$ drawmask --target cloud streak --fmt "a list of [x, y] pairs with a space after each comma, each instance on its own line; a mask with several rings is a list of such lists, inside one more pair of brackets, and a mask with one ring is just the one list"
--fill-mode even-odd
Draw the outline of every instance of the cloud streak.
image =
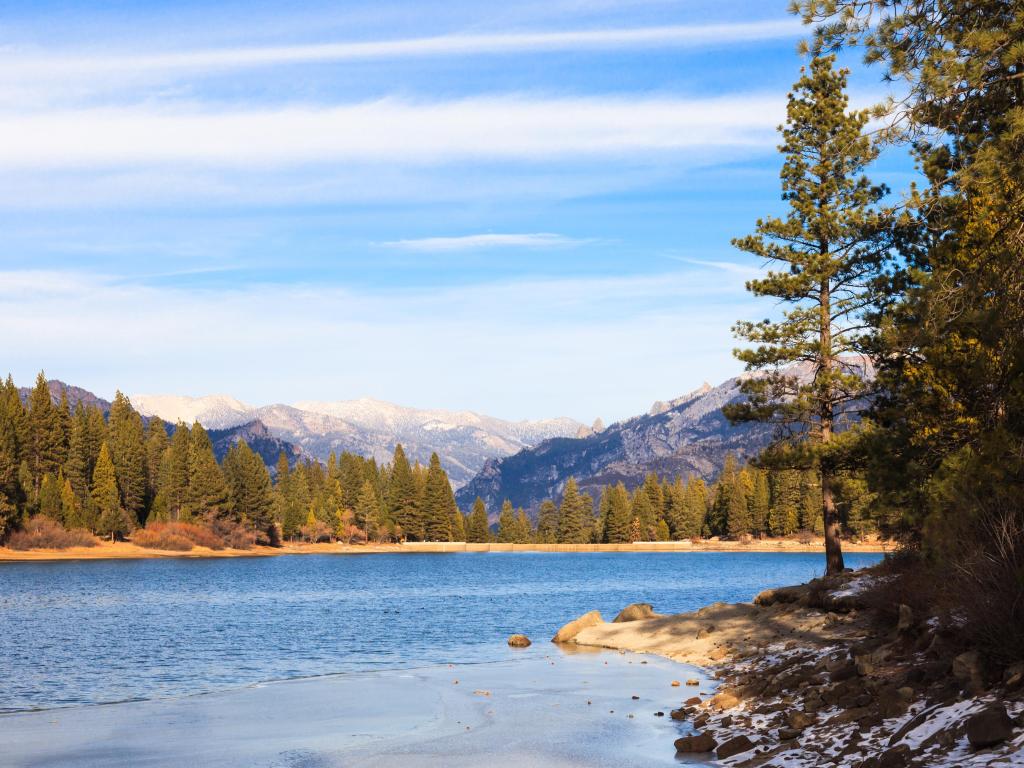
[[590, 240], [570, 238], [563, 235], [552, 233], [495, 234], [489, 233], [449, 237], [432, 237], [387, 241], [379, 244], [385, 247], [416, 252], [443, 253], [484, 250], [498, 248], [560, 248], [573, 247], [590, 242]]
[[432, 162], [478, 158], [539, 160], [569, 156], [580, 157], [683, 150], [708, 147], [771, 146], [782, 109], [779, 100], [770, 94], [699, 99], [606, 97], [552, 98], [505, 96], [422, 103], [388, 99], [346, 105], [232, 110], [181, 106], [63, 110], [0, 116], [0, 168], [86, 168], [190, 163], [199, 166], [281, 166], [329, 162]]
[[805, 31], [798, 19], [783, 19], [740, 23], [656, 26], [652, 27], [475, 34], [453, 34], [408, 39], [195, 50], [148, 54], [41, 56], [16, 51], [0, 56], [0, 64], [9, 77], [78, 77], [108, 74], [211, 71], [287, 65], [412, 58], [464, 56], [563, 51], [709, 47], [748, 42], [796, 38]]

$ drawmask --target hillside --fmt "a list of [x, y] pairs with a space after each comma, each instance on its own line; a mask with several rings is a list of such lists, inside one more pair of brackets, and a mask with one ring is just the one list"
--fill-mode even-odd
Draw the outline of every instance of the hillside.
[[771, 427], [759, 424], [731, 426], [721, 412], [723, 405], [741, 398], [739, 378], [733, 378], [716, 387], [708, 385], [673, 401], [655, 403], [648, 413], [610, 426], [601, 431], [579, 438], [554, 438], [512, 456], [489, 460], [478, 475], [457, 492], [457, 499], [461, 507], [468, 508], [477, 496], [483, 498], [493, 514], [507, 497], [515, 505], [534, 511], [542, 500], [559, 496], [566, 480], [573, 475], [595, 498], [602, 485], [623, 481], [629, 488], [638, 485], [646, 473], [654, 471], [661, 476], [696, 475], [709, 479], [721, 469], [727, 454], [736, 453], [742, 457], [754, 456], [769, 442]]
[[222, 461], [230, 448], [244, 440], [249, 447], [260, 456], [268, 467], [275, 468], [280, 454], [284, 453], [292, 466], [303, 456], [303, 451], [293, 444], [273, 436], [262, 422], [255, 420], [245, 424], [221, 430], [209, 430], [208, 434], [212, 443], [215, 455], [218, 461]]
[[478, 473], [488, 459], [511, 455], [551, 438], [575, 435], [588, 431], [579, 423], [567, 417], [536, 421], [509, 421], [468, 411], [448, 411], [437, 409], [416, 409], [369, 398], [346, 401], [301, 401], [293, 405], [277, 404], [258, 407], [248, 405], [228, 395], [216, 395], [197, 398], [173, 395], [132, 395], [131, 401], [142, 414], [159, 416], [167, 422], [198, 421], [209, 429], [222, 430], [257, 421], [264, 425], [272, 436], [300, 447], [304, 454], [325, 461], [330, 452], [350, 451], [384, 462], [390, 461], [396, 443], [401, 443], [410, 459], [426, 464], [432, 452], [437, 451], [455, 487], [465, 484]]

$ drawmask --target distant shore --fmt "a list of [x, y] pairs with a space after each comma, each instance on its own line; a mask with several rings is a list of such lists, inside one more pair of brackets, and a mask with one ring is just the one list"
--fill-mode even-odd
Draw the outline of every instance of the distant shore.
[[[823, 551], [823, 542], [818, 540], [804, 543], [789, 539], [763, 539], [744, 543], [736, 541], [714, 540], [667, 542], [638, 542], [631, 544], [526, 544], [442, 542], [413, 542], [401, 544], [381, 544], [351, 545], [339, 543], [288, 543], [280, 547], [257, 546], [247, 550], [231, 549], [214, 550], [200, 546], [184, 552], [149, 549], [137, 546], [129, 542], [101, 542], [95, 547], [73, 547], [59, 550], [53, 549], [16, 550], [0, 547], [0, 562], [30, 561], [181, 558], [250, 557], [310, 554], [384, 554], [407, 553], [504, 552], [700, 552], [819, 553]], [[844, 550], [851, 552], [879, 553], [892, 550], [895, 544], [885, 541], [868, 541], [859, 543], [843, 542]]]

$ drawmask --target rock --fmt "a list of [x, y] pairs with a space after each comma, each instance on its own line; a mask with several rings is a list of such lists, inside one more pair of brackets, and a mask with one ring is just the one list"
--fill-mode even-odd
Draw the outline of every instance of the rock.
[[707, 701], [707, 706], [720, 711], [728, 710], [737, 706], [740, 701], [736, 695], [728, 691], [722, 691], [717, 693]]
[[555, 643], [565, 643], [573, 641], [580, 632], [592, 626], [605, 623], [599, 611], [595, 610], [589, 612], [570, 622], [563, 626], [555, 635], [551, 640]]
[[1024, 684], [1024, 662], [1018, 662], [1007, 668], [1004, 674], [1004, 680], [1008, 688], [1014, 689]]
[[701, 700], [699, 696], [695, 696], [686, 700], [684, 703], [685, 706], [693, 706], [701, 704]]
[[645, 603], [634, 603], [625, 608], [614, 618], [613, 623], [619, 623], [658, 618], [662, 616], [662, 614], [655, 613], [651, 604]]
[[507, 642], [510, 647], [522, 648], [529, 647], [531, 643], [530, 639], [525, 635], [521, 634], [514, 634], [509, 637]]
[[953, 677], [972, 693], [981, 693], [984, 689], [984, 683], [983, 670], [980, 656], [977, 651], [968, 651], [957, 656], [953, 659], [952, 668]]
[[910, 631], [913, 627], [914, 622], [912, 609], [903, 603], [898, 606], [898, 613], [897, 634], [904, 634]]
[[976, 749], [994, 746], [1008, 740], [1012, 737], [1013, 723], [1008, 714], [1004, 705], [996, 703], [991, 705], [969, 717], [966, 723], [966, 731], [968, 740], [972, 747]]
[[778, 604], [796, 603], [803, 595], [806, 590], [800, 586], [792, 586], [765, 590], [758, 594], [754, 599], [754, 604], [763, 607], [769, 607]]
[[801, 733], [799, 729], [783, 727], [778, 730], [778, 736], [781, 741], [787, 741], [795, 739], [799, 737]]
[[704, 753], [713, 751], [719, 745], [710, 732], [704, 732], [678, 738], [674, 744], [675, 748], [678, 753]]
[[719, 661], [723, 659], [728, 655], [728, 651], [723, 647], [716, 647], [707, 654], [708, 658], [712, 661]]
[[910, 747], [905, 744], [900, 744], [896, 746], [888, 749], [882, 753], [879, 759], [879, 768], [903, 768], [908, 764], [910, 757]]
[[670, 711], [670, 718], [674, 720], [681, 721], [685, 721], [688, 716], [688, 712], [683, 709], [679, 709]]
[[797, 710], [792, 710], [787, 714], [786, 721], [790, 728], [801, 731], [816, 722], [817, 718], [813, 716]]
[[754, 744], [746, 735], [739, 735], [719, 745], [716, 751], [718, 759], [725, 759], [750, 750], [754, 748]]
[[699, 686], [700, 682], [699, 680], [690, 678], [692, 679], [687, 679], [686, 684], [688, 686]]
[[672, 682], [671, 680], [671, 687], [680, 687], [681, 683], [677, 680], [673, 680]]

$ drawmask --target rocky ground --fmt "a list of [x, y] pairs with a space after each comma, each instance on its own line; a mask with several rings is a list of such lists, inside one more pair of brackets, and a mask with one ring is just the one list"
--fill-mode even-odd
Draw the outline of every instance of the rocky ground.
[[853, 572], [834, 579], [764, 592], [751, 604], [716, 604], [686, 615], [660, 616], [645, 606], [631, 607], [631, 614], [607, 624], [593, 611], [562, 629], [556, 641], [658, 654], [711, 669], [720, 683], [714, 693], [686, 696], [671, 716], [692, 726], [693, 733], [675, 741], [680, 753], [707, 753], [729, 766], [900, 768], [922, 766], [1024, 766], [1024, 662], [1003, 667], [987, 661], [961, 641], [955, 621], [916, 615], [904, 604], [882, 612], [874, 606], [886, 595], [886, 574], [877, 572]]

